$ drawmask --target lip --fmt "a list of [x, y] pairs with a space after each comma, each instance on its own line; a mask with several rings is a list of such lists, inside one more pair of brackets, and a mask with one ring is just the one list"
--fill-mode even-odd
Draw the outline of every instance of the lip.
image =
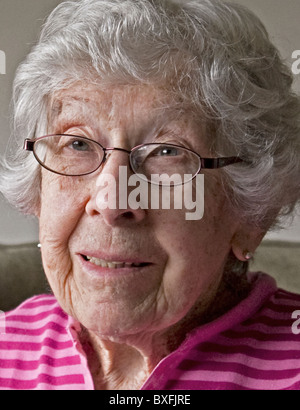
[[115, 253], [107, 254], [100, 252], [91, 251], [87, 250], [77, 252], [77, 255], [84, 256], [93, 257], [91, 258], [101, 259], [108, 262], [113, 261], [122, 263], [139, 264], [151, 264], [152, 262], [146, 258], [142, 259], [141, 257], [128, 257], [128, 255], [124, 255]]
[[[106, 255], [100, 254], [93, 252], [86, 251], [77, 253], [81, 265], [88, 273], [99, 276], [110, 276], [110, 277], [129, 274], [132, 273], [136, 273], [148, 268], [153, 265], [153, 263], [139, 258], [134, 258], [123, 257], [119, 255]], [[93, 258], [100, 259], [107, 262], [115, 262], [120, 264], [129, 265], [141, 265], [139, 266], [135, 266], [109, 267], [105, 267], [99, 266], [87, 260], [87, 256]]]

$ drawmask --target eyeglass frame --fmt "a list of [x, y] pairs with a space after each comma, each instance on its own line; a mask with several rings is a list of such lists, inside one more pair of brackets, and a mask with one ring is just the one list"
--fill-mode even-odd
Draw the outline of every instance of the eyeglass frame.
[[[52, 134], [32, 139], [28, 138], [25, 139], [23, 149], [29, 152], [33, 152], [35, 158], [40, 165], [47, 170], [58, 175], [72, 177], [86, 176], [94, 173], [107, 161], [107, 152], [117, 151], [124, 152], [129, 155], [129, 159], [130, 167], [134, 174], [139, 174], [134, 169], [132, 165], [132, 154], [139, 149], [146, 146], [159, 145], [183, 149], [192, 153], [198, 157], [199, 161], [199, 167], [197, 171], [189, 181], [184, 181], [183, 184], [191, 181], [199, 174], [202, 169], [216, 169], [242, 162], [247, 162], [238, 156], [214, 158], [203, 158], [196, 152], [190, 149], [180, 145], [169, 143], [147, 143], [138, 145], [129, 150], [116, 147], [103, 147], [99, 142], [83, 136], [68, 134]], [[100, 147], [104, 154], [101, 162], [95, 170], [82, 174], [67, 175], [53, 170], [46, 166], [38, 157], [35, 152], [34, 147], [35, 143], [41, 140], [51, 137], [57, 137], [61, 136], [78, 138], [89, 141]], [[146, 181], [151, 184], [151, 180], [146, 177]]]

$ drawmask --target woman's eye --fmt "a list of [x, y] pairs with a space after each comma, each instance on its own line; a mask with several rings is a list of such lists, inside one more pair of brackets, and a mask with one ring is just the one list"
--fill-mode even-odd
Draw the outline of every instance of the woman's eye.
[[157, 151], [157, 156], [177, 156], [179, 153], [177, 148], [173, 147], [163, 147], [158, 150]]
[[86, 142], [81, 140], [74, 140], [76, 141], [72, 141], [72, 144], [71, 142], [70, 147], [76, 151], [87, 152], [85, 151], [90, 151], [91, 149], [90, 145]]

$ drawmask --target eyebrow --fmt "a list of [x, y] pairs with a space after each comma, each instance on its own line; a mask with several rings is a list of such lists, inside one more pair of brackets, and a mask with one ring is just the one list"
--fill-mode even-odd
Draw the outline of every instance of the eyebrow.
[[[54, 124], [58, 124], [62, 121], [71, 122], [75, 121], [76, 122], [93, 118], [90, 115], [87, 105], [92, 101], [87, 98], [82, 98], [75, 96], [67, 96], [61, 98], [57, 97], [52, 100], [50, 104], [48, 115], [48, 122], [49, 126], [53, 126]], [[72, 109], [73, 106], [76, 109], [76, 105], [81, 107], [81, 110], [76, 110], [76, 114], [71, 112], [68, 108]]]
[[52, 103], [50, 108], [51, 118], [59, 117], [61, 115], [62, 111], [63, 104], [62, 101], [57, 100]]
[[58, 111], [56, 110], [61, 110], [61, 109], [65, 102], [70, 102], [70, 103], [74, 102], [78, 102], [86, 104], [86, 103], [90, 103], [92, 101], [90, 98], [86, 98], [70, 95], [66, 95], [68, 96], [57, 97], [59, 96], [54, 97], [51, 103], [51, 110]]

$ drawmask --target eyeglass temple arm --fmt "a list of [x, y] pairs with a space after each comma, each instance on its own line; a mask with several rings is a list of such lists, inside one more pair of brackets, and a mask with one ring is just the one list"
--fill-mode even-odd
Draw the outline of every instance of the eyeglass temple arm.
[[243, 162], [245, 161], [238, 157], [228, 157], [224, 158], [201, 158], [201, 165], [202, 169], [214, 169], [223, 167], [233, 164]]

